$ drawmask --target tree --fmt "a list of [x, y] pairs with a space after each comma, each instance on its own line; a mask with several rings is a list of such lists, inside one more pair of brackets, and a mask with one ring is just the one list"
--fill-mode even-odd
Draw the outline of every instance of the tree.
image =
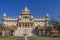
[[50, 22], [53, 26], [54, 30], [55, 29], [57, 24], [58, 24], [58, 21], [55, 19], [51, 19], [51, 22]]

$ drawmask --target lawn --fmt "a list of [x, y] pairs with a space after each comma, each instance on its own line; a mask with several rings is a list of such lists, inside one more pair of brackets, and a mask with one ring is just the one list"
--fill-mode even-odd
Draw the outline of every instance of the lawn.
[[0, 40], [23, 40], [23, 37], [4, 37], [0, 36]]
[[[28, 40], [60, 40], [60, 37], [29, 37]], [[23, 40], [23, 37], [4, 37], [0, 36], [0, 40]]]
[[28, 39], [33, 40], [60, 40], [60, 37], [31, 37]]

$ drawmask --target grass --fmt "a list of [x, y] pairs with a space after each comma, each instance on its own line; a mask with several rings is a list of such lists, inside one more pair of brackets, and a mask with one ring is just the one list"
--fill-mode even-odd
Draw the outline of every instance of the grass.
[[[60, 40], [60, 37], [30, 37], [27, 39], [32, 40]], [[23, 37], [6, 37], [0, 36], [0, 40], [23, 40]]]
[[28, 39], [33, 40], [60, 40], [60, 37], [31, 37]]
[[23, 37], [4, 37], [0, 36], [0, 40], [23, 40]]

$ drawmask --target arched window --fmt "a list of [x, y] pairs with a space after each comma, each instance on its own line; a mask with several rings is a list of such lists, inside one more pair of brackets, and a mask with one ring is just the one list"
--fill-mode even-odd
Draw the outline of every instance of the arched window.
[[29, 18], [29, 16], [25, 16], [22, 18]]
[[27, 27], [27, 24], [25, 24], [25, 27]]

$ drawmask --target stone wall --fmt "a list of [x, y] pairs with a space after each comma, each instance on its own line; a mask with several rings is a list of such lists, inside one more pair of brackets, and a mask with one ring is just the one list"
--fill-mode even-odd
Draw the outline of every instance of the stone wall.
[[16, 30], [15, 31], [15, 36], [24, 36], [26, 34], [28, 36], [34, 36], [32, 32], [33, 29], [31, 28], [20, 28]]

